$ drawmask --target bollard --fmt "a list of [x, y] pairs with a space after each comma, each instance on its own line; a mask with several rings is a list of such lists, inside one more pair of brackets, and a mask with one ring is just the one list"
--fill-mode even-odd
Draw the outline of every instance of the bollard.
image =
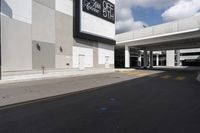
[[45, 66], [42, 66], [42, 73], [44, 76], [45, 70]]

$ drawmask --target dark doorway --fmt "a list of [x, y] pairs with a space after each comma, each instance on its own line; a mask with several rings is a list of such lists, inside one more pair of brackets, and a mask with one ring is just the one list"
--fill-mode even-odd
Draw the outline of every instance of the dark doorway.
[[136, 67], [138, 67], [138, 57], [130, 57], [130, 66], [131, 68]]
[[200, 59], [196, 59], [198, 60], [183, 60], [182, 62], [182, 66], [200, 66]]
[[123, 47], [116, 47], [115, 50], [115, 68], [124, 68], [125, 66], [125, 48]]

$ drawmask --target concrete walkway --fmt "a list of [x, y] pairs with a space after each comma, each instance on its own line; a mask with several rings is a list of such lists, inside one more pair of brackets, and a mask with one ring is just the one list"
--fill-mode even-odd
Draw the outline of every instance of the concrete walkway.
[[74, 69], [69, 69], [51, 70], [45, 70], [45, 71], [44, 75], [41, 70], [30, 71], [16, 72], [9, 72], [3, 73], [3, 77], [1, 81], [0, 80], [0, 84], [10, 83], [23, 82], [28, 81], [32, 81], [46, 79], [63, 78], [68, 77], [72, 77], [88, 75], [101, 74], [105, 73], [109, 73], [119, 71], [125, 71], [128, 69], [111, 69], [89, 68], [91, 69], [87, 69], [80, 71], [82, 70]]
[[58, 96], [60, 95], [72, 93], [72, 92], [85, 91], [91, 88], [94, 88], [119, 82], [129, 80], [134, 78], [131, 76], [123, 75], [123, 73], [115, 72], [118, 71], [126, 71], [128, 70], [104, 69], [97, 69], [93, 70], [89, 69], [91, 70], [68, 72], [60, 74], [60, 72], [55, 73], [51, 73], [43, 75], [24, 75], [13, 77], [8, 78], [1, 81], [0, 90], [0, 107], [31, 101]]

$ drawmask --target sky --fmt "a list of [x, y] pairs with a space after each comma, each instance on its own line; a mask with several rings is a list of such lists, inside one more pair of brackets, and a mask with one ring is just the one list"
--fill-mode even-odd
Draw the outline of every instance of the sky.
[[117, 34], [126, 32], [139, 29], [146, 27], [160, 24], [173, 21], [190, 17], [196, 15], [200, 15], [200, 0], [116, 0], [116, 32]]

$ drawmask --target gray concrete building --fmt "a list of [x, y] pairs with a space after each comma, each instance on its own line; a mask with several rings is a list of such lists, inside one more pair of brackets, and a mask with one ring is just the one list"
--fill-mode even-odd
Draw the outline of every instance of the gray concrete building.
[[[1, 52], [2, 64], [2, 72], [11, 71], [18, 71], [37, 70], [43, 67], [47, 69], [56, 69], [77, 68], [81, 69], [90, 68], [114, 68], [114, 46], [113, 44], [115, 36], [115, 24], [110, 21], [111, 18], [101, 18], [90, 11], [85, 11], [83, 3], [88, 1], [78, 0], [80, 5], [79, 11], [76, 11], [75, 6], [75, 1], [71, 0], [1, 0], [1, 44], [2, 48]], [[81, 28], [79, 32], [84, 32], [84, 35], [94, 35], [93, 39], [89, 36], [75, 37], [74, 32], [75, 28], [75, 21], [80, 20]], [[114, 6], [115, 4], [115, 0], [109, 0], [107, 4]], [[103, 23], [105, 27], [98, 26], [98, 23]], [[75, 16], [76, 12], [80, 12], [81, 16]], [[104, 33], [100, 30], [104, 30], [105, 36], [100, 36]], [[106, 26], [110, 27], [105, 31]], [[112, 13], [114, 13], [114, 9]]]

